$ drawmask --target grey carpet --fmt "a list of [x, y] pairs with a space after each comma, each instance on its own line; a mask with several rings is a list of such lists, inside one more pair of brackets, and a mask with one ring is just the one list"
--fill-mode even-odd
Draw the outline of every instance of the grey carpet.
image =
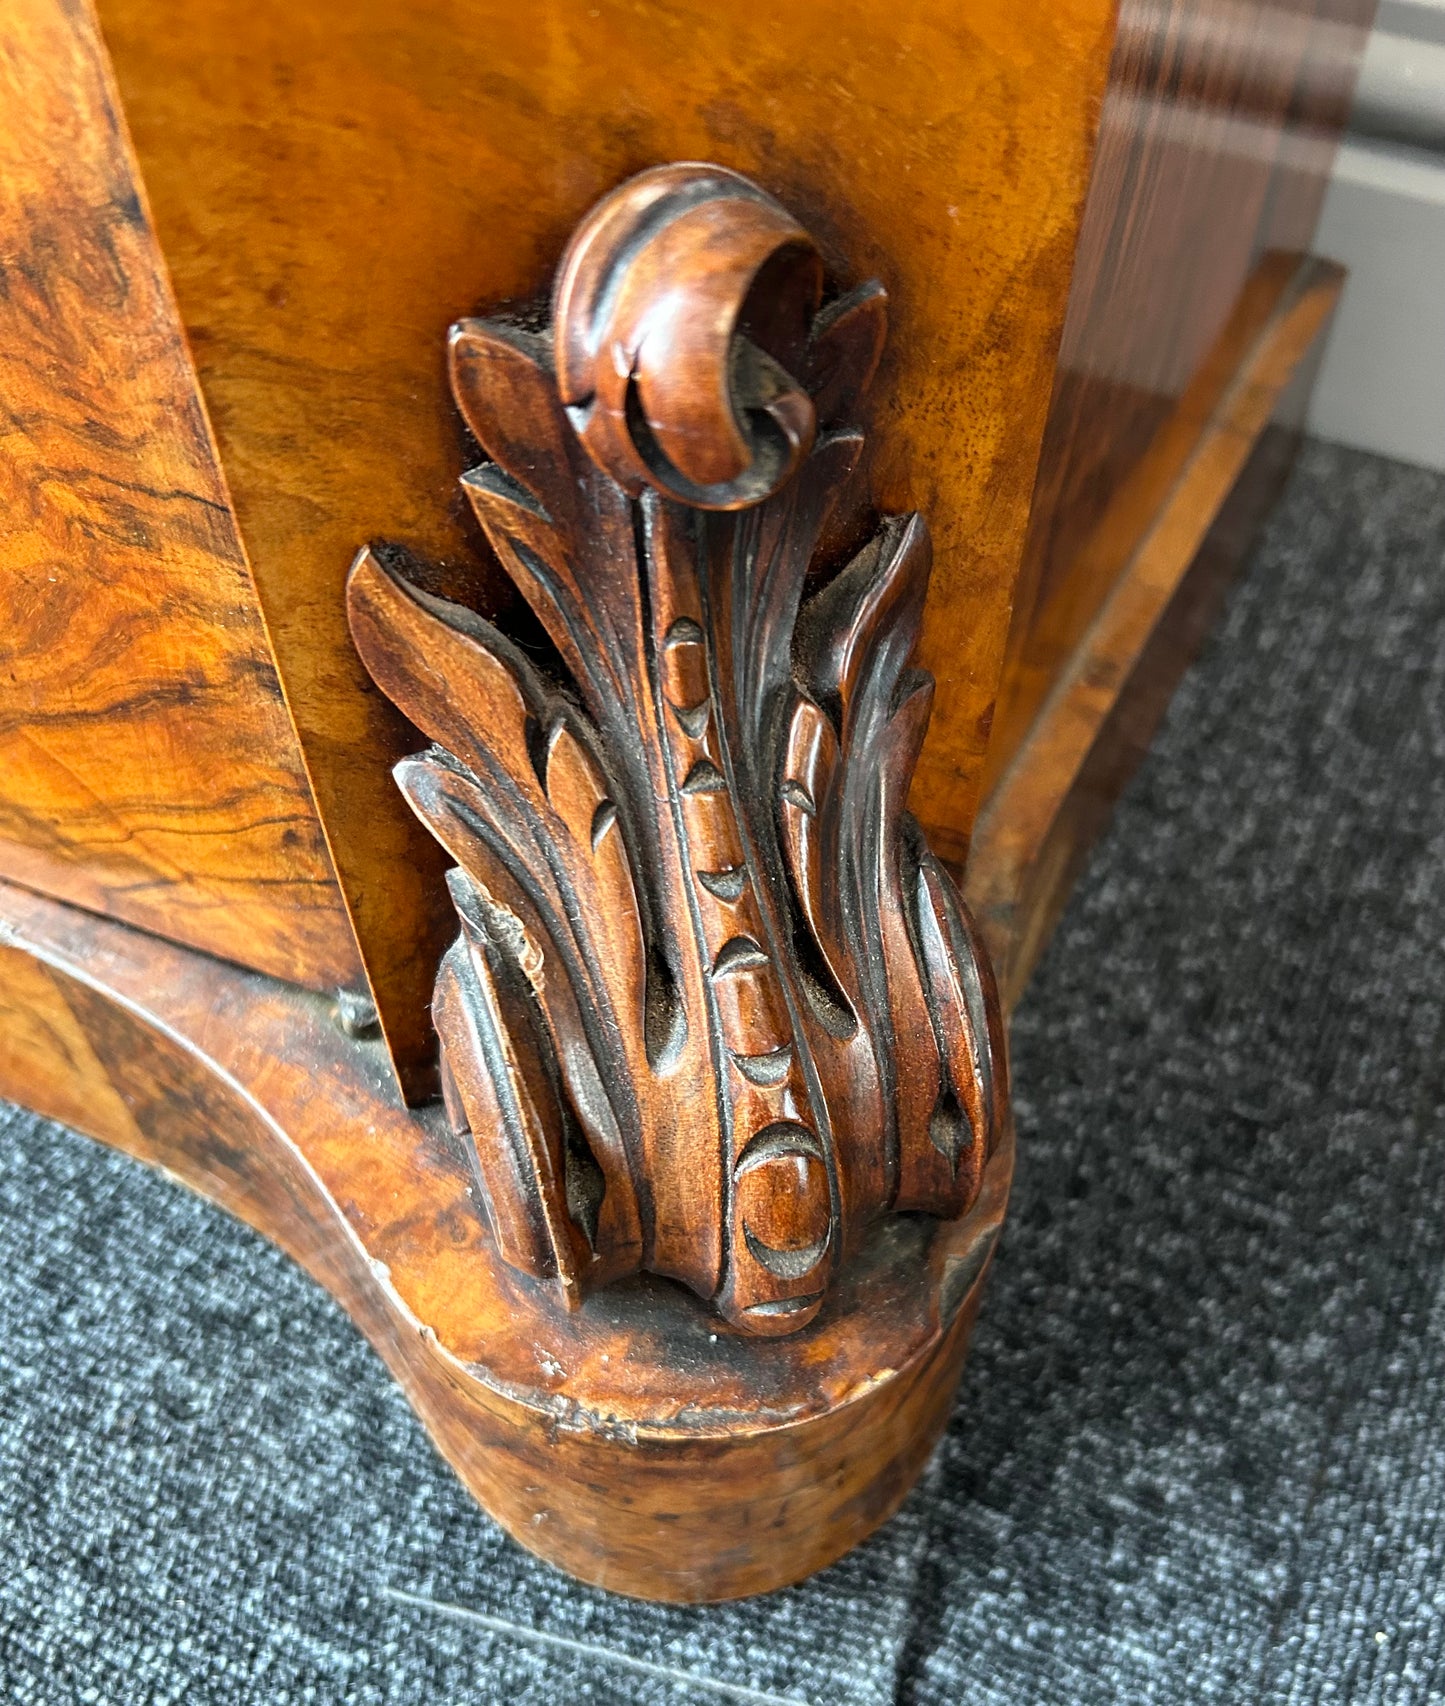
[[867, 1547], [799, 1589], [741, 1606], [683, 1611], [622, 1602], [572, 1585], [504, 1540], [443, 1469], [373, 1355], [329, 1300], [259, 1238], [142, 1168], [17, 1111], [0, 1120], [0, 1691], [5, 1702], [365, 1703], [790, 1701], [823, 1704], [1445, 1702], [1445, 479], [1323, 446], [1309, 447], [1244, 581], [1095, 859], [1016, 1025], [1020, 1158], [1016, 1199], [950, 1433], [906, 1511]]

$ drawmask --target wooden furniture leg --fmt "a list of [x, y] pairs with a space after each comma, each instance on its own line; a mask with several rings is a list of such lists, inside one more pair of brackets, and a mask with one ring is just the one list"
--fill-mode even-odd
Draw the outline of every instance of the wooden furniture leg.
[[[451, 886], [463, 930], [437, 981], [447, 1110], [404, 1108], [377, 1038], [348, 1036], [327, 999], [7, 885], [0, 886], [6, 997], [0, 1017], [0, 1089], [171, 1171], [279, 1241], [343, 1302], [383, 1355], [457, 1473], [523, 1544], [586, 1579], [636, 1595], [698, 1600], [758, 1592], [811, 1573], [871, 1531], [901, 1500], [945, 1420], [1006, 1202], [1012, 1157], [999, 1015], [990, 975], [943, 874], [899, 813], [931, 686], [907, 668], [927, 564], [918, 523], [889, 526], [798, 615], [811, 541], [858, 435], [827, 426], [875, 364], [884, 305], [876, 288], [855, 292], [808, 332], [818, 285], [810, 246], [780, 208], [729, 175], [685, 167], [647, 175], [604, 203], [580, 232], [558, 277], [555, 359], [538, 336], [488, 322], [463, 323], [450, 343], [458, 398], [479, 441], [499, 457], [463, 479], [500, 552], [543, 613], [578, 696], [564, 695], [489, 624], [417, 591], [370, 550], [351, 572], [352, 623], [369, 668], [439, 747], [399, 768], [406, 794], [459, 862]], [[1061, 899], [1105, 726], [1126, 716], [1141, 657], [1200, 553], [1198, 481], [1231, 488], [1319, 335], [1339, 280], [1307, 266], [1280, 291], [1161, 519], [985, 816], [971, 877], [999, 953], [1019, 984]], [[804, 392], [766, 350], [747, 373], [708, 337], [722, 295], [728, 324], [780, 249], [792, 264], [792, 320], [754, 308], [793, 365], [822, 375]], [[674, 247], [664, 272], [674, 290], [697, 264], [684, 325], [654, 321], [653, 245]], [[665, 454], [675, 381], [684, 403], [713, 413]], [[678, 463], [736, 422], [745, 435], [688, 474]], [[888, 970], [878, 1008], [861, 976], [870, 954]]]
[[803, 1335], [763, 1340], [734, 1333], [686, 1289], [643, 1277], [605, 1287], [580, 1314], [556, 1306], [499, 1257], [478, 1207], [470, 1164], [443, 1121], [400, 1105], [379, 1042], [345, 1036], [329, 1001], [5, 885], [0, 894], [0, 1090], [176, 1176], [270, 1236], [333, 1292], [387, 1363], [441, 1451], [476, 1498], [528, 1548], [588, 1582], [658, 1600], [709, 1600], [755, 1593], [799, 1579], [833, 1560], [889, 1516], [906, 1493], [945, 1422], [1007, 1193], [1011, 1148], [1001, 1145], [975, 1209], [959, 1222], [889, 1221], [849, 1268], [830, 1314]]
[[922, 519], [891, 521], [804, 604], [804, 577], [862, 436], [843, 424], [883, 345], [885, 293], [869, 283], [820, 310], [822, 267], [809, 239], [778, 203], [726, 170], [683, 165], [643, 173], [593, 210], [559, 266], [550, 338], [500, 321], [462, 321], [449, 338], [458, 407], [492, 460], [462, 476], [469, 500], [552, 640], [566, 676], [551, 678], [487, 621], [411, 586], [381, 547], [361, 551], [348, 582], [352, 630], [370, 672], [437, 746], [397, 767], [407, 799], [457, 862], [448, 879], [462, 931], [436, 977], [444, 1109], [410, 1113], [393, 1097], [380, 1042], [345, 1036], [317, 997], [97, 919], [80, 924], [60, 903], [5, 889], [8, 952], [32, 956], [3, 1088], [44, 1107], [52, 1076], [76, 1116], [75, 1075], [98, 1080], [88, 1129], [174, 1171], [281, 1239], [364, 1324], [466, 1481], [523, 1542], [593, 1581], [657, 1597], [708, 1598], [778, 1586], [835, 1557], [895, 1508], [943, 1424], [1006, 1199], [1011, 1150], [1001, 1015], [986, 958], [952, 884], [904, 808], [933, 682], [910, 664], [930, 566]]
[[[0, 1092], [174, 1174], [276, 1240], [333, 1292], [380, 1352], [462, 1481], [525, 1546], [592, 1583], [689, 1602], [764, 1592], [832, 1561], [898, 1506], [945, 1423], [1006, 1206], [1013, 1158], [1005, 1027], [1077, 873], [1287, 464], [1341, 276], [1303, 254], [1365, 4], [1342, 0], [1321, 67], [1310, 22], [1174, 0], [1154, 17], [1080, 0], [1025, 18], [996, 0], [925, 0], [904, 25], [866, 0], [777, 8], [540, 4], [567, 71], [529, 87], [536, 28], [497, 6], [100, 0], [119, 82], [87, 6], [19, 0], [0, 70], [0, 403], [0, 759]], [[297, 90], [256, 127], [251, 89]], [[1297, 118], [1315, 152], [1271, 154]], [[563, 133], [585, 168], [552, 170]]]

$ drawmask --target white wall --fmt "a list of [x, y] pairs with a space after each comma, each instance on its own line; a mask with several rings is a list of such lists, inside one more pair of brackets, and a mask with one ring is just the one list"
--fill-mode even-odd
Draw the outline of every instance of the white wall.
[[1344, 263], [1351, 272], [1310, 410], [1309, 429], [1320, 436], [1445, 471], [1445, 0], [1384, 0], [1364, 63], [1350, 133], [1341, 146], [1315, 242], [1316, 252]]

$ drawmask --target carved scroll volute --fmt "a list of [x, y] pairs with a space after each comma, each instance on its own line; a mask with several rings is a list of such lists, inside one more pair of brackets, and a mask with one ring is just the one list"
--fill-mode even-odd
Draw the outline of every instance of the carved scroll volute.
[[873, 373], [884, 333], [884, 292], [870, 283], [820, 309], [821, 267], [805, 232], [749, 182], [714, 166], [679, 165], [641, 174], [587, 216], [560, 264], [549, 336], [497, 321], [463, 321], [451, 332], [452, 389], [488, 460], [462, 484], [501, 561], [546, 628], [570, 679], [555, 682], [486, 621], [416, 591], [376, 551], [363, 551], [348, 582], [352, 631], [375, 680], [436, 744], [397, 769], [407, 799], [458, 862], [449, 879], [462, 931], [440, 968], [434, 1005], [448, 1111], [471, 1151], [500, 1254], [574, 1303], [605, 1282], [644, 1269], [682, 1280], [742, 1330], [778, 1334], [806, 1324], [871, 1223], [893, 1209], [957, 1216], [972, 1206], [1007, 1110], [1003, 1042], [993, 979], [956, 891], [904, 807], [930, 711], [932, 679], [911, 667], [931, 556], [921, 518], [896, 519], [800, 610], [804, 579], [834, 498], [858, 458], [861, 435], [837, 425]]
[[686, 164], [660, 168], [632, 180], [598, 206], [578, 228], [559, 270], [552, 303], [558, 389], [593, 460], [633, 498], [647, 485], [692, 506], [729, 511], [761, 502], [793, 475], [814, 442], [816, 417], [812, 400], [790, 372], [800, 364], [822, 289], [821, 263], [809, 236], [783, 209], [739, 175], [718, 168]]

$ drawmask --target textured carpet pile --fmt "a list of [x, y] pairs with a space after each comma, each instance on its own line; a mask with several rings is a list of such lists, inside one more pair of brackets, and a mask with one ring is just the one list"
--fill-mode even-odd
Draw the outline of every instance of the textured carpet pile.
[[25, 1113], [0, 1110], [0, 1700], [15, 1706], [549, 1703], [1037, 1706], [1445, 1702], [1445, 480], [1318, 444], [1308, 447], [1244, 579], [1109, 830], [1016, 1022], [1019, 1170], [1016, 1197], [949, 1434], [903, 1514], [846, 1561], [796, 1590], [741, 1605], [685, 1611], [626, 1602], [575, 1586], [504, 1539], [445, 1470], [373, 1354], [327, 1297], [262, 1240], [157, 1175]]

